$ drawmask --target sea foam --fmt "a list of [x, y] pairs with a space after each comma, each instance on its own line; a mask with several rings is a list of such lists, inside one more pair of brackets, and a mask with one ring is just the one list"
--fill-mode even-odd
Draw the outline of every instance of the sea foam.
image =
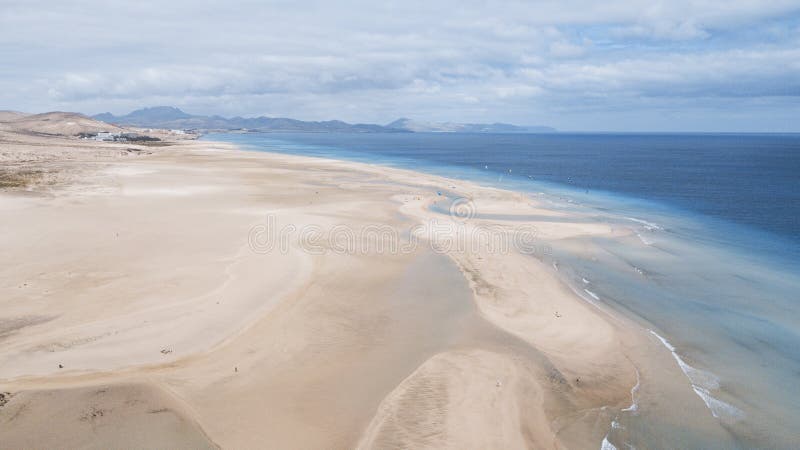
[[631, 398], [632, 402], [630, 406], [626, 408], [620, 411], [626, 412], [630, 412], [637, 413], [638, 409], [637, 395], [641, 385], [640, 373], [636, 368], [636, 374], [637, 382], [633, 387], [630, 392], [631, 394]]
[[701, 398], [714, 417], [721, 420], [730, 421], [735, 421], [744, 418], [744, 412], [734, 406], [727, 403], [712, 396], [710, 391], [719, 388], [719, 378], [710, 372], [695, 368], [684, 361], [682, 357], [678, 354], [675, 347], [664, 338], [654, 331], [649, 330], [671, 353], [685, 375], [689, 380], [695, 393]]
[[585, 292], [589, 295], [596, 300], [600, 300], [599, 296], [597, 295], [593, 292], [587, 289], [584, 289]]
[[617, 447], [610, 442], [609, 443], [608, 436], [606, 436], [603, 440], [601, 444], [600, 450], [617, 450]]
[[644, 220], [630, 217], [626, 217], [626, 219], [643, 225], [646, 230], [651, 231], [655, 231], [662, 230], [663, 228], [657, 224]]
[[[631, 217], [626, 217], [626, 219], [637, 223], [642, 225], [645, 230], [649, 232], [660, 231], [664, 229], [657, 224], [644, 220]], [[654, 242], [646, 238], [641, 232], [635, 230], [635, 233], [642, 243], [649, 246], [654, 244]]]

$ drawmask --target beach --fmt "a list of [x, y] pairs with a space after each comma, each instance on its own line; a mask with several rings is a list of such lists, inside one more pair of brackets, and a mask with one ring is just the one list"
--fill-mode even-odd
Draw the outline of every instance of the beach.
[[[552, 245], [573, 246], [587, 238], [636, 239], [634, 230], [569, 216], [520, 193], [412, 171], [347, 161], [244, 151], [228, 143], [165, 138], [161, 146], [86, 141], [71, 137], [0, 129], [0, 150], [8, 186], [0, 192], [2, 266], [0, 272], [0, 441], [6, 447], [293, 448], [606, 448], [621, 415], [636, 413], [638, 397], [669, 395], [689, 413], [660, 418], [671, 426], [699, 429], [715, 443], [729, 439], [662, 344], [645, 327], [601, 304], [591, 290], [566, 283], [552, 254]], [[594, 248], [573, 248], [591, 258]]]

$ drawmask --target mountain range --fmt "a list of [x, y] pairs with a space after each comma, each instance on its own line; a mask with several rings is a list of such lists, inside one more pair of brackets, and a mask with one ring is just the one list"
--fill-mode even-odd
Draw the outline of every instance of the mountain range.
[[92, 118], [112, 124], [142, 127], [178, 129], [217, 130], [235, 130], [268, 132], [274, 131], [316, 132], [390, 133], [405, 132], [453, 132], [476, 133], [531, 133], [556, 132], [553, 128], [540, 126], [534, 127], [525, 127], [501, 123], [487, 124], [475, 124], [420, 122], [405, 118], [399, 119], [386, 125], [368, 124], [352, 124], [337, 120], [325, 121], [303, 121], [289, 118], [257, 117], [252, 118], [193, 115], [171, 106], [156, 106], [137, 110], [125, 115], [117, 116], [107, 112], [92, 116]]
[[552, 133], [557, 131], [554, 128], [545, 126], [520, 126], [503, 123], [484, 124], [476, 123], [428, 122], [414, 120], [406, 118], [401, 118], [385, 126], [392, 128], [415, 132], [449, 132], [472, 133]]
[[220, 130], [273, 131], [324, 132], [402, 132], [402, 130], [394, 129], [372, 124], [351, 124], [336, 120], [328, 121], [303, 121], [287, 118], [258, 117], [252, 118], [235, 117], [227, 118], [215, 115], [211, 116], [195, 115], [189, 114], [177, 108], [168, 106], [159, 106], [140, 109], [123, 116], [116, 116], [110, 113], [97, 114], [91, 117], [104, 122], [130, 126], [177, 129]]

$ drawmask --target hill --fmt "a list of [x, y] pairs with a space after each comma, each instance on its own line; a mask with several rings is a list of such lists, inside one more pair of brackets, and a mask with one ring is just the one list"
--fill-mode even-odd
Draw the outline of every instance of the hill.
[[4, 111], [0, 113], [0, 129], [8, 131], [40, 134], [73, 136], [82, 133], [91, 133], [106, 132], [119, 133], [124, 131], [123, 129], [96, 119], [78, 113], [62, 112], [52, 112], [28, 115], [27, 114]]
[[15, 111], [2, 110], [4, 111], [0, 111], [0, 122], [8, 122], [13, 121], [19, 119], [28, 115], [28, 114]]

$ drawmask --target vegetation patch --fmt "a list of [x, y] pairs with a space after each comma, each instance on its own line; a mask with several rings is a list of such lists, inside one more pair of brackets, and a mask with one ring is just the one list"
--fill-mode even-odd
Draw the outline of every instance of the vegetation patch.
[[46, 174], [46, 171], [39, 169], [26, 169], [4, 168], [0, 168], [0, 189], [26, 188], [32, 185], [40, 183], [44, 178]]

